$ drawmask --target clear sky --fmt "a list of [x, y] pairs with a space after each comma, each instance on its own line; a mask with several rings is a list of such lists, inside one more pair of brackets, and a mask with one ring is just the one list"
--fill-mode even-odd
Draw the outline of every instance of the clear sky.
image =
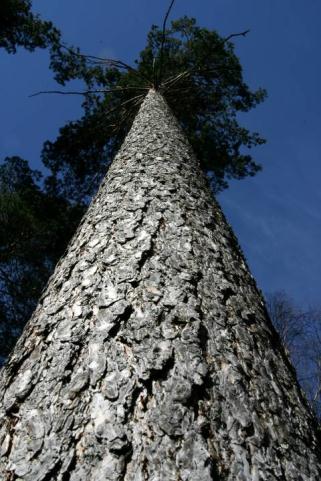
[[[265, 292], [283, 289], [300, 305], [320, 305], [321, 249], [321, 96], [320, 92], [321, 80], [320, 32], [321, 0], [177, 0], [171, 18], [187, 15], [196, 17], [199, 25], [218, 30], [224, 36], [250, 28], [249, 37], [236, 39], [236, 51], [244, 68], [245, 77], [251, 88], [266, 87], [269, 96], [265, 103], [241, 118], [243, 124], [267, 137], [267, 144], [256, 149], [255, 157], [263, 165], [263, 171], [254, 178], [233, 182], [230, 188], [219, 196], [219, 200], [238, 237], [259, 287]], [[19, 155], [29, 160], [34, 168], [40, 166], [39, 156], [42, 144], [47, 139], [54, 140], [60, 127], [67, 121], [79, 118], [81, 97], [42, 96], [28, 99], [29, 94], [39, 90], [48, 90], [56, 87], [48, 67], [48, 56], [46, 52], [28, 53], [22, 50], [15, 56], [0, 52], [1, 71], [0, 92], [1, 99], [0, 160], [7, 155]], [[120, 0], [113, 2], [102, 0], [57, 0], [51, 1], [35, 0], [32, 7], [45, 18], [52, 20], [62, 32], [64, 41], [81, 47], [84, 53], [114, 57], [131, 63], [144, 46], [147, 33], [152, 23], [161, 24], [169, 0]]]

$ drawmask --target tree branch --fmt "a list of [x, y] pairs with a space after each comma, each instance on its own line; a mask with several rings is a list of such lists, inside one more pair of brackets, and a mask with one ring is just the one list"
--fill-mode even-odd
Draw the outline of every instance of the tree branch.
[[157, 87], [161, 82], [163, 64], [163, 56], [164, 48], [166, 37], [166, 26], [168, 18], [175, 2], [175, 0], [172, 0], [166, 13], [164, 18], [162, 30], [162, 38], [159, 58], [160, 56], [159, 73], [159, 78], [156, 85], [154, 86]]
[[146, 81], [150, 83], [150, 79], [149, 79], [142, 74], [137, 70], [124, 62], [116, 59], [105, 58], [97, 57], [99, 56], [88, 55], [82, 54], [74, 51], [70, 48], [62, 44], [59, 46], [65, 49], [71, 54], [89, 61], [93, 62], [97, 64], [106, 64], [119, 69], [125, 69], [132, 72], [136, 74]]
[[224, 44], [230, 40], [232, 38], [241, 36], [245, 37], [250, 31], [250, 29], [247, 30], [243, 32], [230, 34], [229, 36], [224, 39], [223, 39], [222, 43]]
[[235, 71], [239, 70], [237, 68], [233, 68], [222, 66], [218, 66], [216, 67], [203, 69], [199, 68], [191, 69], [186, 70], [178, 74], [168, 78], [161, 84], [161, 88], [164, 88], [164, 91], [168, 91], [175, 84], [181, 80], [190, 76], [193, 74], [199, 74], [213, 72], [217, 71], [220, 72], [220, 70], [231, 71]]
[[93, 90], [83, 91], [60, 91], [56, 90], [48, 91], [40, 91], [33, 94], [29, 95], [29, 97], [33, 97], [44, 94], [50, 94], [71, 95], [84, 95], [84, 96], [97, 93], [112, 93], [125, 91], [132, 90], [144, 90], [144, 91], [148, 90], [148, 87], [122, 87], [124, 88], [106, 89]]

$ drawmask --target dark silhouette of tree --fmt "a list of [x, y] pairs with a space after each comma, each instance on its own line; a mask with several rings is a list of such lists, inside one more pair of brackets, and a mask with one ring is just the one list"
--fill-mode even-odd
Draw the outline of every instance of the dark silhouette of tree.
[[42, 176], [40, 172], [30, 169], [26, 161], [18, 157], [5, 158], [0, 168], [0, 328], [1, 332], [0, 341], [0, 352], [1, 358], [7, 356], [26, 322], [30, 317], [48, 278], [59, 258], [65, 250], [66, 245], [78, 224], [84, 211], [84, 206], [72, 206], [64, 198], [54, 197], [40, 189], [40, 182]]
[[46, 48], [60, 42], [60, 33], [51, 22], [42, 20], [38, 15], [33, 13], [31, 9], [32, 5], [31, 0], [1, 0], [0, 9], [0, 47], [4, 48], [9, 53], [16, 53], [18, 47], [22, 47], [30, 51], [40, 48]]

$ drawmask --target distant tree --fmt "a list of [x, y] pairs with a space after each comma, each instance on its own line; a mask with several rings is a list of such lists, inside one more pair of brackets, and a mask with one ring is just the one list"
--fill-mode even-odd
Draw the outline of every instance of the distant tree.
[[22, 47], [32, 52], [35, 48], [45, 48], [58, 42], [60, 38], [60, 32], [53, 26], [52, 22], [43, 20], [36, 14], [31, 11], [32, 5], [31, 0], [1, 0], [0, 9], [0, 47], [4, 48], [9, 53], [16, 53], [17, 47]]
[[306, 325], [308, 313], [304, 312], [297, 307], [295, 305], [292, 299], [287, 295], [285, 291], [277, 291], [267, 296], [267, 304], [270, 316], [273, 323], [287, 352], [292, 355], [297, 345], [302, 339], [306, 331]]
[[83, 210], [80, 206], [72, 206], [64, 199], [52, 196], [42, 191], [40, 185], [41, 173], [35, 170], [31, 170], [26, 161], [18, 157], [6, 158], [0, 168], [0, 332], [0, 356], [5, 357], [11, 349], [17, 337], [20, 333], [26, 321], [30, 317], [42, 290], [56, 262], [63, 252], [70, 237], [77, 225]]
[[303, 390], [305, 391], [308, 401], [320, 420], [321, 420], [321, 308], [304, 310], [298, 307], [292, 299], [283, 291], [278, 291], [267, 295], [267, 305], [271, 319], [280, 337], [282, 343], [297, 372], [298, 378]]

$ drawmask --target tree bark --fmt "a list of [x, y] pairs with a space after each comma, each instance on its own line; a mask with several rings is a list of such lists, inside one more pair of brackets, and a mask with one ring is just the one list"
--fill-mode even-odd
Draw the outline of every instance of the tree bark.
[[1, 375], [0, 394], [0, 441], [2, 448], [0, 478], [4, 480], [43, 481], [208, 481], [212, 480], [247, 481], [271, 480], [316, 481], [321, 479], [320, 446], [316, 427], [290, 366], [268, 317], [263, 300], [246, 265], [235, 238], [212, 195], [195, 157], [177, 122], [159, 93], [150, 90], [123, 145], [63, 258], [59, 263], [38, 306]]

